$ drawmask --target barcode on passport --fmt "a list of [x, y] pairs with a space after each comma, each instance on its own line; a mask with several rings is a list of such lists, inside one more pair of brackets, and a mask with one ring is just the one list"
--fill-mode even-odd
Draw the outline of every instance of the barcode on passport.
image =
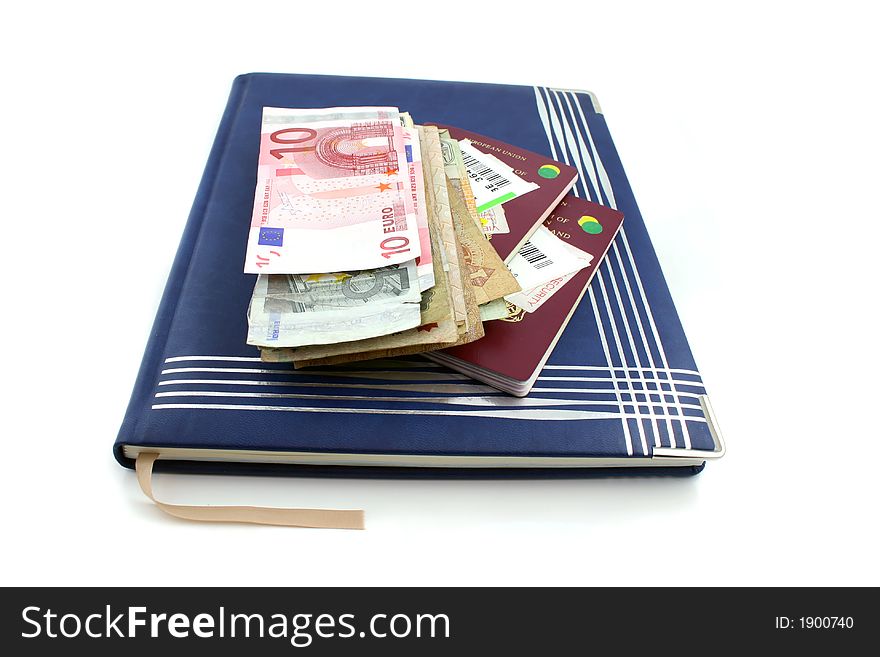
[[549, 258], [539, 249], [530, 242], [526, 242], [519, 250], [519, 254], [524, 258], [536, 269], [540, 269], [553, 264], [553, 261]]
[[484, 180], [491, 184], [486, 186], [489, 191], [494, 191], [511, 184], [510, 180], [475, 158], [468, 153], [462, 151], [462, 158], [465, 165], [470, 176], [478, 181]]

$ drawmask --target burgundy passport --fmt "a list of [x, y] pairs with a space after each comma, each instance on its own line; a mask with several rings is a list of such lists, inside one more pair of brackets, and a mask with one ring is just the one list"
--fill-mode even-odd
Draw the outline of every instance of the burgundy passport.
[[510, 229], [510, 233], [499, 233], [492, 235], [491, 243], [501, 258], [506, 260], [524, 244], [528, 238], [549, 215], [575, 183], [578, 175], [574, 167], [558, 162], [547, 157], [497, 140], [489, 137], [451, 126], [429, 123], [443, 129], [447, 129], [452, 137], [457, 140], [468, 139], [478, 150], [492, 155], [513, 169], [516, 174], [527, 181], [536, 184], [538, 188], [506, 202], [502, 205]]
[[518, 396], [524, 396], [528, 394], [567, 324], [581, 300], [593, 276], [606, 254], [623, 221], [623, 215], [618, 211], [568, 194], [551, 213], [544, 223], [557, 237], [592, 255], [591, 263], [572, 277], [533, 313], [519, 312], [509, 314], [508, 318], [484, 322], [485, 337], [469, 344], [424, 354], [429, 358], [492, 386]]

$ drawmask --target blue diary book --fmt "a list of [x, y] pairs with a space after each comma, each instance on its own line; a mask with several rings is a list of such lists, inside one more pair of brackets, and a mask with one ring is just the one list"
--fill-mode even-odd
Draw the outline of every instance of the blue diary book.
[[[632, 473], [692, 474], [725, 451], [703, 385], [658, 262], [599, 105], [590, 93], [565, 89], [436, 81], [251, 73], [236, 78], [155, 321], [113, 454], [122, 465], [132, 467], [139, 452], [159, 453], [158, 469], [271, 472], [371, 476], [567, 476]], [[262, 363], [257, 349], [247, 345], [247, 310], [256, 277], [242, 272], [254, 197], [262, 107], [395, 106], [410, 113], [416, 122], [456, 126], [544, 155], [578, 169], [574, 194], [621, 211], [626, 220], [528, 396], [515, 398], [418, 356], [296, 371], [289, 364]]]

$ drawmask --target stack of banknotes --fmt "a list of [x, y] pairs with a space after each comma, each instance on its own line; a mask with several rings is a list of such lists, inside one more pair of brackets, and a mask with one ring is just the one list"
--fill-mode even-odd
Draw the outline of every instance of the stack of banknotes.
[[245, 271], [258, 274], [248, 312], [248, 343], [260, 347], [263, 361], [292, 362], [297, 367], [330, 364], [431, 351], [476, 341], [485, 335], [480, 315], [504, 297], [522, 289], [484, 234], [486, 221], [480, 219], [459, 144], [447, 131], [431, 126], [416, 126], [409, 115], [391, 107], [356, 107], [313, 109], [268, 108], [264, 108], [253, 220], [249, 232]]

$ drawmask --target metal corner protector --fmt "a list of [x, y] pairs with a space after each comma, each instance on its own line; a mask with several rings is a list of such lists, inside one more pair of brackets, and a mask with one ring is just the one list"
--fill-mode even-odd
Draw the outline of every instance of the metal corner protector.
[[652, 457], [694, 458], [703, 459], [719, 459], [726, 454], [726, 446], [715, 415], [707, 394], [699, 395], [700, 404], [715, 446], [714, 450], [691, 449], [685, 448], [654, 447]]

